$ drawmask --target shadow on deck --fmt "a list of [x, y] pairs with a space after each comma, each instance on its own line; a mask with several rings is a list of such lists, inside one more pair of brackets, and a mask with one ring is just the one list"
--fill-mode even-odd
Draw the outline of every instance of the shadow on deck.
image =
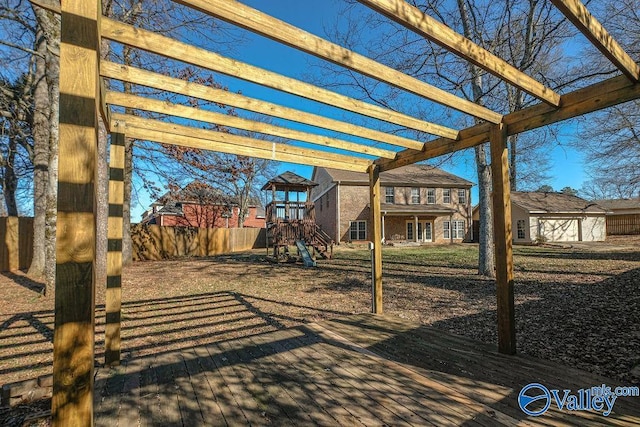
[[522, 387], [534, 381], [551, 388], [577, 390], [603, 384], [610, 386], [625, 385], [581, 371], [526, 357], [503, 356], [493, 351], [492, 346], [444, 333], [431, 328], [385, 316], [357, 315], [208, 345], [191, 347], [171, 352], [134, 358], [116, 369], [98, 369], [95, 384], [95, 425], [174, 425], [178, 426], [257, 425], [438, 425], [604, 425], [640, 425], [640, 398], [621, 397], [616, 400], [613, 413], [608, 417], [585, 411], [560, 411], [553, 406], [541, 417], [528, 417], [518, 408], [517, 398]]

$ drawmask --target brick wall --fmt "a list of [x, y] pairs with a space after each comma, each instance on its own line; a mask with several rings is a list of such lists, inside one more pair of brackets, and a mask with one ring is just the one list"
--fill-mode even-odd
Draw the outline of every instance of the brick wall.
[[315, 208], [316, 222], [322, 229], [325, 232], [335, 241], [339, 241], [337, 226], [337, 187], [334, 187], [330, 189], [324, 194], [315, 200], [314, 206]]
[[[340, 209], [341, 213], [340, 224], [340, 241], [350, 241], [349, 229], [350, 221], [359, 220], [367, 220], [367, 239], [369, 239], [370, 226], [369, 221], [369, 186], [351, 186], [343, 185], [340, 189]], [[471, 224], [471, 220], [469, 212], [470, 198], [469, 190], [465, 189], [465, 196], [467, 203], [462, 204], [458, 203], [458, 189], [451, 189], [450, 193], [451, 203], [444, 203], [443, 188], [435, 188], [436, 204], [457, 209], [452, 218], [452, 220], [464, 220], [468, 230]], [[406, 240], [407, 227], [405, 223], [409, 220], [414, 221], [413, 217], [387, 214], [385, 218], [385, 237], [386, 241], [401, 240]], [[419, 215], [417, 219], [421, 222], [432, 222], [432, 241], [438, 243], [445, 243], [450, 242], [450, 238], [443, 238], [444, 229], [443, 223], [450, 220], [449, 215], [439, 217]], [[394, 187], [394, 205], [409, 205], [412, 200], [410, 187]], [[420, 188], [420, 204], [428, 207], [427, 200], [427, 188]], [[385, 201], [385, 188], [381, 188], [383, 204]], [[459, 242], [464, 239], [454, 239], [454, 242]], [[466, 231], [465, 235], [470, 234]]]

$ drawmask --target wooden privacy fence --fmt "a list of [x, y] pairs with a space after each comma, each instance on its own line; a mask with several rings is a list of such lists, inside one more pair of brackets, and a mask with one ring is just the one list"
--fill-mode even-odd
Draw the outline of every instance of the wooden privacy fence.
[[609, 215], [606, 217], [607, 235], [636, 235], [640, 234], [640, 214], [630, 214], [626, 215]]
[[208, 228], [176, 227], [163, 227], [156, 225], [136, 225], [132, 227], [133, 260], [157, 260], [184, 257], [212, 256], [266, 247], [266, 230], [261, 228]]
[[27, 217], [0, 217], [0, 272], [13, 271], [29, 268], [33, 254], [33, 218]]

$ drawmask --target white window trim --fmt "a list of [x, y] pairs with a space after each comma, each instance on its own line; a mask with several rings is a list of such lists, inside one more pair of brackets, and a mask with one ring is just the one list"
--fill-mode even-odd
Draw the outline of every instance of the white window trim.
[[454, 220], [453, 222], [453, 226], [452, 230], [454, 239], [464, 239], [465, 232], [466, 226], [466, 221], [464, 220]]
[[[443, 203], [446, 204], [451, 204], [451, 189], [443, 189]], [[449, 192], [447, 196], [445, 192]]]
[[[353, 221], [349, 221], [349, 239], [352, 241], [362, 241], [367, 239], [367, 221], [365, 220], [357, 220]], [[352, 224], [355, 224], [363, 224], [364, 226], [364, 230], [360, 230], [360, 225], [357, 225], [355, 231], [356, 235], [355, 240], [352, 235], [353, 230], [352, 229]], [[364, 231], [364, 238], [360, 239], [359, 237], [361, 231]]]
[[[526, 221], [523, 219], [518, 219], [516, 222], [516, 237], [518, 240], [522, 240], [526, 239]], [[522, 237], [520, 237], [520, 232], [522, 232]]]
[[[458, 189], [458, 204], [466, 204], [467, 202], [467, 193], [466, 189]], [[461, 193], [463, 197], [462, 198], [462, 202], [461, 199]]]
[[[436, 194], [436, 189], [434, 188], [427, 188], [427, 204], [435, 204], [437, 199]], [[430, 201], [430, 191], [434, 192], [433, 193], [433, 201]]]
[[[385, 187], [385, 203], [390, 204], [395, 204], [395, 188], [393, 187]], [[389, 196], [390, 197], [392, 201], [390, 203], [388, 200]]]
[[[412, 187], [411, 190], [410, 200], [411, 204], [420, 204], [421, 198], [420, 192], [420, 188], [416, 187]], [[417, 194], [414, 195], [414, 191], [417, 190]], [[417, 197], [417, 201], [414, 201], [414, 197]]]

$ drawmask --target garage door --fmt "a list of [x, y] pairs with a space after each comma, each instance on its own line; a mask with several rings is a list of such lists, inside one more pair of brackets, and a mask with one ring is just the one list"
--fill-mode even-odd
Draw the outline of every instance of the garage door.
[[558, 242], [579, 241], [579, 223], [577, 219], [539, 219], [539, 235], [544, 236], [545, 240], [551, 242]]

